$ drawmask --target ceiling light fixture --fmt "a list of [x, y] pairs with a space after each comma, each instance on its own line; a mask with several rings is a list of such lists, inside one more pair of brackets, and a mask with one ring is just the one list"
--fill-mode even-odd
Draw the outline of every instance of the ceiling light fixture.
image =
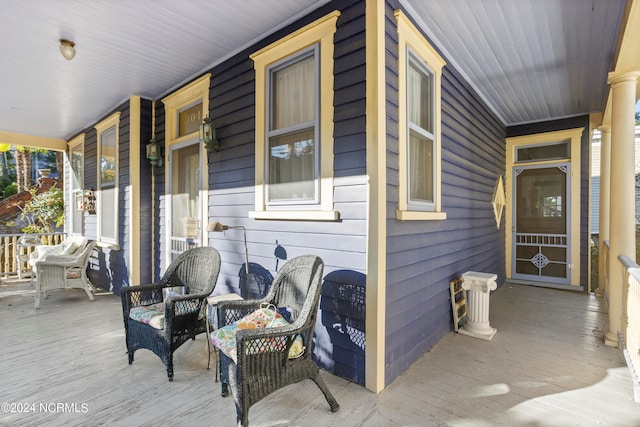
[[66, 39], [60, 39], [60, 48], [59, 46], [60, 51], [64, 58], [70, 61], [74, 58], [76, 54], [75, 43]]

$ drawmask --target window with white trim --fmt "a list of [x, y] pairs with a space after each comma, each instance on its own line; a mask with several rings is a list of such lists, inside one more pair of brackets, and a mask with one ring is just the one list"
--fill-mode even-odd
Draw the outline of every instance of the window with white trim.
[[269, 68], [268, 73], [269, 78], [268, 97], [269, 102], [267, 134], [268, 145], [267, 162], [267, 206], [284, 206], [294, 204], [318, 204], [318, 160], [319, 156], [318, 137], [318, 114], [319, 106], [317, 57], [318, 45], [311, 49], [287, 59], [281, 63]]
[[256, 196], [255, 211], [250, 212], [250, 218], [265, 219], [336, 220], [339, 216], [333, 207], [333, 38], [340, 13], [336, 11], [308, 25], [252, 55], [256, 76]]
[[98, 241], [111, 244], [118, 245], [118, 140], [118, 133], [120, 112], [118, 112], [96, 126], [98, 141], [98, 157], [99, 161], [98, 170], [98, 184], [97, 199], [98, 207], [97, 211], [98, 219]]
[[399, 52], [399, 142], [398, 152], [399, 158], [399, 199], [396, 217], [401, 220], [417, 220], [446, 219], [446, 213], [441, 211], [441, 140], [440, 117], [441, 75], [445, 62], [401, 11], [395, 11], [398, 28]]
[[84, 134], [79, 138], [69, 143], [69, 160], [71, 180], [70, 184], [71, 202], [71, 213], [70, 217], [71, 221], [70, 228], [71, 234], [83, 235], [84, 231], [83, 189], [84, 187], [84, 155], [83, 151], [84, 139]]

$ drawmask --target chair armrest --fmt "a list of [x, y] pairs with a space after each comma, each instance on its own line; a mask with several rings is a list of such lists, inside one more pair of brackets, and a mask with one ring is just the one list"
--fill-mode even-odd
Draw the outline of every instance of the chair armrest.
[[163, 302], [163, 294], [162, 290], [167, 286], [157, 283], [144, 285], [123, 287], [121, 290], [121, 296], [124, 312], [125, 310], [125, 318], [128, 317], [129, 312], [132, 307], [147, 305]]
[[220, 302], [216, 305], [218, 320], [218, 326], [221, 327], [232, 323], [240, 319], [250, 313], [260, 308], [262, 302], [268, 302], [264, 299], [262, 300], [249, 300], [227, 301]]
[[269, 355], [273, 356], [283, 364], [289, 359], [289, 352], [294, 341], [298, 335], [302, 337], [304, 349], [301, 356], [308, 355], [310, 351], [311, 347], [309, 340], [312, 331], [313, 325], [305, 325], [302, 327], [296, 327], [293, 323], [285, 326], [254, 329], [236, 330], [236, 343], [237, 365], [239, 369], [243, 369], [244, 359], [248, 359], [252, 357], [263, 357], [263, 355]]
[[74, 257], [62, 256], [55, 256], [51, 255], [43, 259], [35, 261], [34, 265], [38, 268], [49, 265], [55, 265], [65, 267], [70, 267], [77, 266], [82, 267], [78, 259]]

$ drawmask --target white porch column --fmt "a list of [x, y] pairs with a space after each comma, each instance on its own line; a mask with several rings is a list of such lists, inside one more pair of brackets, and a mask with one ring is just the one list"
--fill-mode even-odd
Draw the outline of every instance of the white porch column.
[[635, 260], [635, 157], [634, 134], [635, 118], [636, 86], [640, 71], [635, 71], [609, 73], [609, 81], [612, 87], [611, 156], [610, 209], [610, 243], [608, 295], [609, 309], [609, 327], [605, 335], [605, 345], [619, 347], [618, 334], [623, 329], [623, 289], [625, 285], [621, 266], [618, 255], [626, 255]]
[[600, 191], [599, 214], [599, 236], [598, 240], [599, 256], [599, 274], [598, 279], [599, 285], [596, 291], [596, 296], [603, 297], [606, 291], [606, 280], [607, 282], [605, 259], [604, 255], [605, 247], [604, 242], [609, 239], [610, 234], [609, 230], [610, 218], [610, 183], [611, 145], [611, 126], [607, 125], [599, 127], [601, 133], [600, 164]]

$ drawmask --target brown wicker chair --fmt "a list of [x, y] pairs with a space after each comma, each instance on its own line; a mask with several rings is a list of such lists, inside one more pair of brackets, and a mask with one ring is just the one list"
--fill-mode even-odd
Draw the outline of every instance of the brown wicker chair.
[[[204, 311], [207, 297], [213, 292], [220, 270], [220, 257], [218, 251], [211, 247], [200, 247], [188, 250], [177, 256], [167, 269], [159, 283], [155, 284], [129, 287], [123, 288], [121, 293], [129, 364], [133, 363], [135, 351], [142, 348], [150, 350], [160, 357], [166, 367], [169, 381], [173, 381], [173, 352], [189, 339], [194, 339], [197, 335], [206, 331]], [[154, 307], [164, 308], [164, 327], [154, 326], [139, 320], [134, 320], [130, 315], [133, 310], [145, 310]], [[163, 290], [174, 287], [184, 287], [184, 295], [174, 295], [164, 298]]]
[[[221, 302], [218, 306], [218, 323], [220, 327], [230, 324], [261, 307], [261, 303], [273, 304], [279, 311], [286, 309], [290, 316], [291, 323], [287, 326], [271, 328], [238, 330], [236, 334], [237, 356], [237, 363], [221, 352], [220, 357], [220, 376], [222, 384], [222, 395], [227, 396], [230, 387], [235, 401], [238, 423], [244, 426], [248, 426], [248, 411], [253, 404], [278, 389], [305, 379], [312, 379], [323, 393], [333, 413], [340, 407], [319, 374], [319, 369], [312, 360], [312, 342], [318, 309], [323, 271], [323, 262], [319, 257], [308, 255], [289, 260], [279, 271], [267, 296], [263, 299], [253, 300]], [[302, 337], [304, 345], [303, 353], [295, 359], [289, 358], [289, 349], [298, 335]], [[281, 345], [286, 341], [286, 346]]]

